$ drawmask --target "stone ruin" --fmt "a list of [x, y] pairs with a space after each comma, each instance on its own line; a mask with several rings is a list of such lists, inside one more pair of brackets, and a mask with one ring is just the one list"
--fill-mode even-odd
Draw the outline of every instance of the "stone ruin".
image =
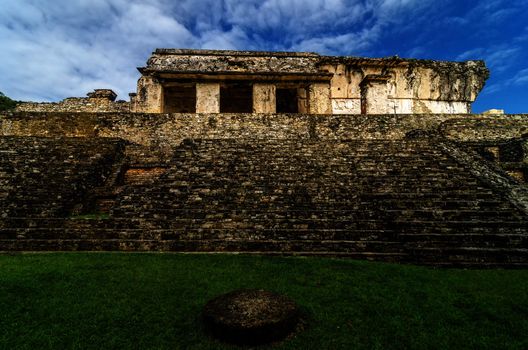
[[94, 91], [87, 94], [87, 97], [70, 97], [56, 103], [46, 103], [24, 102], [20, 104], [15, 109], [20, 112], [72, 112], [76, 113], [83, 112], [126, 112], [130, 111], [130, 103], [121, 100], [116, 102], [117, 94], [110, 89], [95, 89]]
[[282, 340], [293, 333], [301, 322], [301, 312], [295, 302], [287, 296], [264, 290], [248, 289], [239, 289], [212, 299], [206, 304], [202, 312], [202, 319], [206, 332], [220, 340], [234, 344], [254, 346]]
[[130, 93], [130, 103], [112, 103], [116, 97], [112, 90], [100, 89], [88, 94], [88, 98], [69, 98], [58, 104], [21, 104], [19, 111], [49, 111], [110, 112], [125, 111], [147, 113], [266, 113], [353, 114], [459, 114], [471, 112], [471, 106], [490, 74], [483, 61], [450, 62], [410, 59], [395, 57], [375, 59], [371, 58], [324, 56], [313, 53], [295, 52], [267, 52], [167, 49], [157, 49], [148, 60], [146, 66], [138, 68], [141, 75], [137, 85], [137, 93]]
[[379, 59], [322, 56], [310, 53], [284, 53], [157, 49], [142, 68], [137, 90], [129, 102], [119, 101], [111, 90], [96, 90], [85, 98], [70, 98], [58, 103], [23, 103], [16, 111], [0, 113], [0, 251], [85, 250], [239, 252], [336, 256], [441, 266], [528, 267], [528, 115], [509, 115], [497, 110], [481, 115], [470, 114], [472, 104], [490, 74], [482, 61], [444, 62], [390, 58]]
[[149, 57], [146, 67], [138, 68], [142, 75], [138, 82], [137, 94], [132, 94], [131, 111], [157, 113], [277, 113], [342, 114], [401, 114], [424, 113], [470, 113], [471, 105], [484, 85], [489, 73], [483, 61], [453, 62], [443, 62], [403, 59], [396, 57], [377, 59], [350, 57], [321, 56], [314, 53], [286, 52], [263, 52], [163, 49], [158, 49]]

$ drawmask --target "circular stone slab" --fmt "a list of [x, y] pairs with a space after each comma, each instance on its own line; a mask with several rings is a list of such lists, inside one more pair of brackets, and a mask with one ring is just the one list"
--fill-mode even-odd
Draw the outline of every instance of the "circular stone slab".
[[244, 289], [231, 292], [217, 297], [206, 304], [203, 311], [203, 319], [206, 329], [214, 336], [222, 340], [233, 343], [252, 345], [262, 344], [283, 339], [294, 330], [299, 320], [299, 311], [295, 302], [285, 296], [263, 290], [248, 290]]

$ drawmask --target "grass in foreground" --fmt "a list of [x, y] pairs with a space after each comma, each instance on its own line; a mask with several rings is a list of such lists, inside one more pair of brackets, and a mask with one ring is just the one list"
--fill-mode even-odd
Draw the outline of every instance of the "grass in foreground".
[[273, 349], [528, 349], [528, 270], [436, 270], [422, 267], [322, 258], [289, 258], [223, 255], [81, 253], [53, 254], [0, 255], [0, 349], [237, 349], [211, 339], [202, 333], [199, 316], [202, 307], [209, 299], [237, 288], [262, 288], [286, 294], [298, 302], [310, 318], [308, 329], [283, 343], [272, 345]]

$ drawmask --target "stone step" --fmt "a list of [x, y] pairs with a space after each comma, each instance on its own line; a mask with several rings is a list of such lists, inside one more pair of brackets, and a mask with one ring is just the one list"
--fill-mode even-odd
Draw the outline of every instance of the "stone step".
[[[301, 190], [290, 194], [284, 193], [225, 193], [219, 192], [205, 194], [200, 192], [187, 194], [163, 194], [150, 196], [150, 193], [138, 194], [132, 194], [128, 193], [116, 198], [116, 203], [123, 207], [137, 207], [141, 205], [148, 207], [170, 207], [186, 205], [213, 206], [220, 208], [224, 205], [236, 204], [261, 205], [269, 207], [274, 205], [287, 204], [297, 204], [304, 207], [338, 208], [341, 206], [345, 208], [366, 208], [383, 206], [384, 209], [399, 209], [401, 203], [394, 200], [369, 200], [363, 197], [357, 197], [357, 193], [349, 196], [326, 194], [322, 194], [311, 196], [307, 191]], [[417, 209], [426, 208], [432, 204], [434, 209], [438, 209], [447, 201], [452, 203], [466, 201], [466, 198], [451, 198], [433, 197], [429, 198], [417, 196], [412, 206], [406, 206], [402, 209], [412, 209], [413, 206]], [[474, 198], [469, 200], [474, 202], [497, 201], [497, 196], [485, 196], [480, 200]], [[506, 208], [511, 208], [512, 204], [503, 200], [500, 204]], [[31, 202], [21, 202], [25, 204]]]
[[524, 248], [498, 248], [476, 247], [425, 247], [409, 249], [408, 253], [411, 260], [421, 264], [434, 264], [440, 261], [454, 265], [461, 264], [500, 263], [504, 265], [517, 264], [524, 264], [528, 265], [528, 249]]
[[[111, 251], [121, 250], [132, 251], [151, 251], [156, 250], [182, 252], [250, 252], [262, 254], [291, 254], [345, 256], [359, 258], [372, 258], [381, 259], [390, 257], [394, 261], [411, 261], [416, 263], [436, 265], [440, 263], [447, 266], [460, 265], [471, 266], [475, 265], [479, 266], [483, 263], [491, 265], [512, 266], [510, 265], [524, 266], [528, 265], [528, 249], [500, 248], [419, 248], [405, 250], [398, 247], [399, 242], [372, 242], [368, 244], [364, 242], [322, 241], [280, 241], [259, 240], [255, 241], [221, 240], [173, 240], [169, 241], [151, 240], [101, 240], [79, 239], [72, 240], [0, 240], [0, 251], [34, 251], [51, 249], [66, 251], [100, 250]], [[441, 263], [437, 257], [442, 257]]]
[[437, 234], [433, 233], [411, 234], [407, 234], [403, 233], [398, 235], [399, 241], [409, 247], [418, 248], [463, 248], [474, 247], [487, 248], [491, 247], [512, 248], [528, 248], [528, 233], [510, 233], [505, 234], [495, 233], [485, 233], [481, 234], [471, 233], [451, 233]]
[[317, 230], [295, 229], [286, 230], [266, 229], [249, 230], [245, 229], [217, 229], [189, 228], [179, 229], [175, 228], [165, 229], [130, 229], [90, 227], [86, 228], [8, 228], [0, 229], [0, 239], [101, 239], [141, 239], [178, 240], [201, 239], [244, 239], [253, 240], [257, 239], [296, 240], [345, 240], [368, 241], [383, 241], [394, 240], [397, 235], [394, 231], [386, 230], [357, 230], [321, 229]]
[[[150, 190], [143, 191], [144, 187], [130, 185], [126, 191], [136, 194], [148, 193], [150, 195], [162, 195], [168, 193], [179, 194], [198, 193], [215, 195], [228, 193], [232, 194], [273, 193], [288, 194], [288, 189], [297, 191], [302, 190], [313, 195], [329, 193], [331, 194], [340, 192], [349, 193], [367, 194], [372, 193], [380, 193], [384, 194], [389, 193], [430, 193], [449, 194], [464, 193], [469, 194], [486, 193], [490, 193], [489, 188], [469, 183], [463, 187], [456, 183], [447, 183], [437, 182], [429, 186], [423, 185], [417, 182], [413, 186], [405, 182], [400, 182], [396, 184], [392, 184], [389, 182], [368, 182], [363, 185], [361, 182], [344, 182], [332, 184], [323, 184], [316, 182], [312, 182], [308, 180], [304, 182], [298, 181], [292, 182], [261, 180], [254, 180], [248, 181], [241, 179], [237, 181], [233, 179], [220, 183], [216, 183], [200, 182], [194, 179], [199, 182], [186, 183], [182, 182], [169, 184], [154, 182]], [[407, 190], [412, 187], [412, 192]], [[208, 189], [208, 193], [203, 191]]]
[[278, 237], [289, 239], [312, 239], [377, 240], [395, 239], [403, 243], [422, 243], [429, 234], [431, 242], [453, 242], [457, 244], [463, 243], [464, 239], [455, 240], [465, 235], [472, 238], [493, 241], [507, 237], [517, 242], [527, 236], [526, 226], [521, 223], [502, 223], [498, 228], [477, 226], [459, 227], [429, 227], [425, 229], [387, 227], [375, 221], [367, 221], [350, 228], [344, 229], [334, 228], [320, 229], [305, 228], [301, 226], [294, 228], [272, 228], [264, 226], [252, 227], [236, 226], [217, 228], [205, 225], [197, 225], [193, 226], [180, 221], [172, 222], [162, 221], [154, 222], [150, 221], [130, 223], [124, 220], [120, 222], [111, 220], [100, 225], [81, 223], [73, 223], [68, 221], [58, 222], [54, 225], [48, 221], [38, 220], [32, 222], [44, 224], [50, 227], [37, 226], [33, 227], [16, 227], [0, 229], [0, 237], [7, 239], [13, 239], [19, 237], [31, 238], [84, 237], [144, 237], [148, 236], [165, 237], [199, 237], [203, 238], [226, 237], [257, 237], [261, 238]]
[[[235, 201], [230, 203], [219, 203], [215, 204], [197, 203], [168, 204], [163, 207], [152, 207], [148, 204], [123, 205], [118, 209], [111, 211], [112, 217], [128, 217], [132, 215], [141, 218], [151, 218], [155, 217], [188, 219], [193, 218], [213, 221], [232, 220], [268, 220], [272, 221], [281, 220], [325, 220], [329, 219], [336, 220], [378, 219], [389, 221], [422, 220], [486, 220], [485, 218], [492, 220], [502, 219], [513, 220], [526, 220], [527, 216], [512, 207], [493, 210], [469, 208], [465, 209], [444, 209], [440, 208], [422, 209], [386, 209], [382, 204], [378, 209], [373, 206], [355, 206], [336, 205], [332, 207], [330, 203], [323, 208], [316, 204], [279, 203], [248, 203]], [[246, 208], [241, 211], [240, 206]]]
[[304, 251], [314, 253], [340, 252], [341, 254], [372, 253], [404, 256], [405, 254], [399, 246], [399, 242], [327, 241], [311, 241], [307, 240], [297, 241], [255, 240], [228, 240], [224, 239], [216, 240], [160, 240], [84, 239], [52, 239], [0, 240], [0, 251], [36, 251], [53, 249], [61, 251], [104, 250], [109, 251], [124, 250], [128, 251], [157, 250], [166, 251], [197, 252], [201, 251], [214, 252], [244, 252], [277, 253], [282, 252], [291, 253]]
[[[184, 219], [172, 218], [170, 220], [154, 219], [144, 219], [137, 217], [133, 217], [101, 219], [63, 218], [47, 218], [25, 217], [5, 217], [0, 223], [0, 227], [61, 227], [67, 225], [64, 227], [93, 227], [91, 226], [114, 228], [140, 228], [143, 224], [160, 225], [163, 223], [169, 223], [188, 222]], [[396, 221], [391, 224], [403, 228], [406, 230], [417, 231], [421, 232], [424, 228], [429, 229], [436, 227], [446, 227], [451, 229], [459, 227], [466, 229], [469, 227], [479, 228], [479, 222], [471, 221], [445, 221], [441, 222], [435, 221], [416, 221], [409, 225], [409, 223], [404, 221]], [[506, 227], [519, 227], [528, 230], [523, 224], [525, 221], [521, 220], [509, 221], [505, 219], [501, 222]], [[368, 226], [372, 224], [385, 224], [384, 220], [357, 220], [353, 222], [359, 226]], [[502, 229], [500, 221], [495, 223], [489, 223], [489, 226], [494, 229]], [[281, 214], [284, 219], [287, 219], [288, 212], [277, 211], [277, 215]], [[291, 212], [292, 215], [298, 215], [306, 212], [302, 211]], [[326, 216], [326, 219], [331, 221], [336, 219]], [[233, 212], [226, 212], [232, 216]], [[307, 213], [308, 217], [314, 213]], [[215, 215], [220, 215], [221, 213], [212, 214]]]
[[[141, 167], [141, 158], [145, 158], [145, 165], [163, 168], [134, 180], [134, 176], [125, 177], [130, 182], [116, 190], [110, 219], [40, 218], [34, 216], [67, 215], [59, 207], [75, 205], [60, 198], [48, 189], [67, 181], [66, 191], [77, 185], [105, 153], [91, 154], [75, 141], [59, 147], [60, 143], [23, 139], [17, 148], [15, 139], [8, 141], [0, 139], [0, 149], [3, 141], [17, 151], [0, 160], [0, 195], [8, 204], [16, 193], [16, 205], [6, 204], [0, 199], [0, 250], [140, 250], [234, 252], [347, 256], [391, 261], [433, 263], [462, 264], [469, 266], [483, 262], [499, 266], [524, 264], [528, 218], [500, 195], [476, 178], [429, 140], [338, 140], [334, 141], [302, 140], [187, 140], [171, 155], [158, 152], [149, 157], [145, 147], [131, 145], [126, 153], [133, 157], [136, 167]], [[25, 182], [10, 182], [20, 169], [27, 174]], [[40, 164], [46, 164], [51, 173], [39, 169]], [[43, 181], [42, 175], [56, 173]]]
[[[315, 207], [319, 210], [332, 210], [336, 209], [345, 210], [353, 210], [373, 208], [384, 210], [504, 210], [513, 208], [511, 203], [494, 199], [477, 199], [469, 200], [463, 198], [459, 200], [455, 199], [441, 198], [414, 198], [413, 200], [405, 199], [401, 200], [393, 199], [382, 199], [378, 201], [365, 201], [355, 195], [351, 196], [342, 195], [334, 196], [326, 197], [312, 197], [308, 204]], [[149, 195], [148, 202], [135, 201], [131, 198], [121, 199], [120, 208], [131, 208], [140, 207], [169, 209], [188, 208], [194, 204], [189, 200], [190, 196], [185, 197], [178, 195], [175, 197], [169, 193], [152, 196]], [[256, 202], [260, 205], [268, 205], [271, 210], [273, 203], [285, 203], [284, 199], [277, 195], [261, 195]], [[206, 205], [216, 207], [221, 210], [221, 205], [231, 204], [221, 197], [219, 198], [199, 197], [211, 199], [209, 203], [195, 203], [199, 206]], [[236, 202], [239, 203], [241, 199]]]

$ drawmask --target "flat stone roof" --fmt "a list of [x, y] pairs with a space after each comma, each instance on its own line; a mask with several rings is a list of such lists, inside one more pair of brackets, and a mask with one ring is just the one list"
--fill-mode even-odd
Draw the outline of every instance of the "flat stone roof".
[[275, 51], [248, 51], [226, 50], [191, 49], [180, 49], [158, 48], [151, 54], [156, 55], [190, 55], [197, 56], [195, 55], [204, 56], [240, 56], [263, 57], [320, 57], [320, 54], [309, 52], [297, 52]]
[[378, 58], [373, 58], [354, 56], [319, 56], [319, 65], [328, 64], [334, 64], [338, 63], [350, 65], [366, 65], [379, 66], [381, 65], [389, 67], [394, 66], [400, 66], [415, 65], [425, 67], [453, 66], [451, 67], [462, 66], [469, 68], [485, 67], [485, 62], [482, 60], [456, 61], [434, 60], [426, 59], [402, 58], [398, 56], [394, 56]]
[[385, 67], [410, 66], [423, 67], [445, 72], [449, 71], [461, 74], [472, 72], [487, 78], [489, 73], [483, 61], [468, 61], [462, 62], [401, 58], [396, 56], [381, 58], [371, 58], [352, 56], [327, 56], [309, 52], [283, 52], [187, 49], [157, 48], [149, 58], [145, 67], [137, 67], [140, 72], [147, 75], [172, 74], [192, 74], [196, 73], [209, 74], [245, 74], [312, 75], [317, 76], [325, 73], [320, 67], [327, 65], [344, 64], [350, 66], [381, 66]]
[[163, 73], [182, 74], [196, 73], [211, 74], [290, 74], [296, 74], [300, 75], [313, 74], [320, 75], [321, 73], [317, 66], [320, 56], [314, 53], [292, 52], [268, 52], [246, 51], [218, 50], [160, 49], [156, 49], [147, 61], [147, 66], [138, 68], [142, 74], [159, 74]]

